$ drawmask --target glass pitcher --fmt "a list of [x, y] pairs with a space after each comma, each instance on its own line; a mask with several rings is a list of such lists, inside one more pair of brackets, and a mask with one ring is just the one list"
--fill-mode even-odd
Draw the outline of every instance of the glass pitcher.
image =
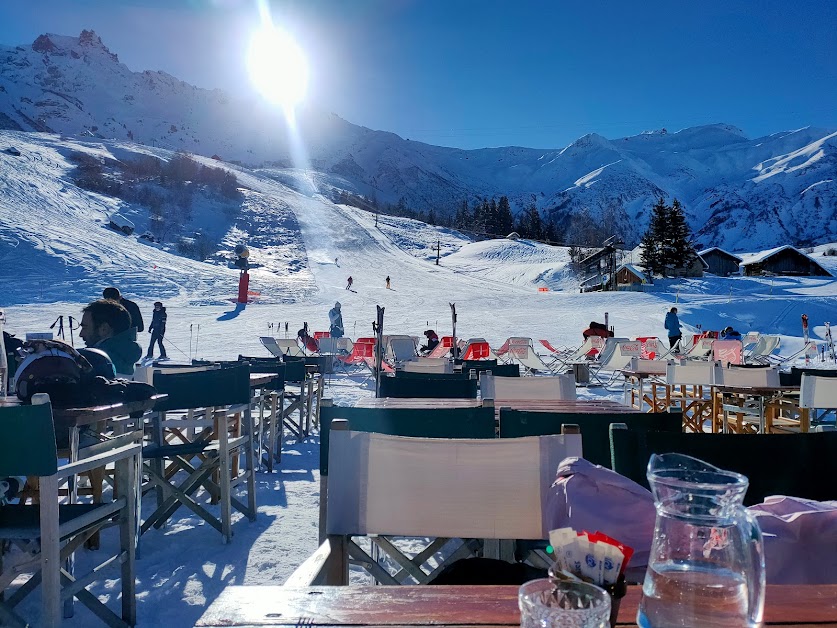
[[722, 470], [694, 458], [678, 454], [651, 455], [647, 475], [656, 504], [656, 522], [649, 563], [643, 586], [643, 595], [636, 620], [642, 628], [722, 626], [726, 628], [762, 626], [765, 588], [765, 575], [762, 535], [756, 520], [742, 505], [749, 479], [739, 474]]

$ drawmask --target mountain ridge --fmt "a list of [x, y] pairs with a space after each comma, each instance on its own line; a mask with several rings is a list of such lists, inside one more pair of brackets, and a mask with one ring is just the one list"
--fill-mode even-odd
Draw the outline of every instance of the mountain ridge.
[[323, 186], [344, 189], [393, 204], [403, 198], [409, 207], [449, 214], [466, 199], [507, 195], [516, 212], [533, 203], [560, 226], [567, 240], [596, 239], [619, 233], [627, 243], [636, 243], [647, 224], [650, 208], [659, 196], [680, 199], [700, 246], [718, 245], [731, 250], [762, 248], [780, 244], [811, 245], [837, 240], [837, 139], [834, 130], [805, 127], [749, 140], [737, 126], [721, 123], [701, 125], [671, 132], [663, 128], [613, 140], [592, 132], [561, 148], [545, 150], [514, 146], [468, 150], [437, 146], [401, 138], [393, 133], [354, 125], [338, 116], [307, 109], [299, 113], [299, 128], [309, 162], [296, 163], [290, 134], [280, 114], [266, 106], [223, 91], [197, 88], [161, 71], [131, 71], [91, 29], [76, 37], [44, 33], [28, 46], [0, 46], [0, 128], [120, 139], [234, 161], [250, 166], [301, 167], [318, 171]]

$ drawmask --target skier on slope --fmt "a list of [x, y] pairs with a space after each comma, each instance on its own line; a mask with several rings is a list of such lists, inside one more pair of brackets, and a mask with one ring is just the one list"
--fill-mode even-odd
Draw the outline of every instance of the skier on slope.
[[163, 341], [166, 329], [166, 324], [167, 318], [166, 309], [160, 301], [154, 302], [154, 310], [152, 314], [152, 321], [147, 331], [152, 334], [146, 357], [148, 359], [153, 358], [154, 348], [155, 341], [159, 346], [161, 359], [166, 359], [167, 357]]
[[391, 288], [390, 281], [391, 281], [389, 276], [387, 276], [386, 279], [386, 289], [390, 289]]
[[336, 302], [333, 308], [328, 313], [330, 324], [330, 337], [335, 338], [339, 338], [343, 337], [344, 333], [343, 321], [342, 320], [341, 306], [340, 302]]
[[353, 284], [353, 280], [351, 276], [349, 276], [347, 280], [347, 283], [346, 290], [351, 290], [352, 284]]

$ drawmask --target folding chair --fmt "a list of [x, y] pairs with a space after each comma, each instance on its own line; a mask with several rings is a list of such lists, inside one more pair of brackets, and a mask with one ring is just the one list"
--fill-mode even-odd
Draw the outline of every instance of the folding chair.
[[261, 386], [257, 394], [251, 401], [254, 407], [258, 409], [258, 422], [254, 421], [255, 426], [254, 439], [254, 450], [260, 466], [263, 461], [268, 471], [272, 473], [274, 462], [281, 462], [281, 452], [283, 436], [283, 423], [285, 419], [285, 383], [286, 363], [282, 362], [280, 358], [258, 358], [239, 355], [238, 361], [247, 363], [250, 368], [250, 373], [272, 373], [276, 375], [270, 382]]
[[453, 366], [450, 360], [446, 358], [432, 358], [420, 357], [416, 359], [404, 362], [396, 372], [398, 374], [403, 372], [424, 373], [453, 373]]
[[[137, 472], [141, 457], [141, 431], [128, 433], [84, 449], [80, 453], [83, 459], [58, 467], [51, 404], [0, 408], [4, 436], [0, 441], [0, 477], [20, 475], [39, 477], [40, 501], [38, 505], [9, 504], [0, 507], [0, 540], [10, 541], [28, 554], [27, 559], [6, 569], [0, 559], [0, 622], [14, 626], [36, 625], [52, 628], [61, 624], [62, 600], [76, 598], [108, 626], [134, 626], [136, 622], [135, 581], [135, 537], [137, 510]], [[59, 486], [83, 472], [104, 467], [115, 463], [117, 481], [112, 500], [89, 504], [73, 503], [59, 504]], [[113, 524], [119, 527], [119, 544], [115, 555], [100, 563], [84, 576], [62, 569], [64, 562], [95, 533]], [[86, 589], [93, 581], [108, 576], [107, 567], [120, 564], [121, 612], [119, 616]], [[41, 588], [41, 617], [29, 625], [14, 608], [40, 584]], [[9, 585], [28, 574], [25, 582], [12, 592]]]
[[[765, 365], [765, 368], [748, 368], [740, 366], [718, 367], [714, 370], [714, 406], [719, 413], [714, 417], [713, 432], [758, 433], [761, 415], [765, 412], [765, 408], [761, 407], [760, 402], [745, 394], [736, 394], [732, 395], [717, 387], [768, 388], [780, 387], [780, 379], [778, 369]], [[734, 420], [729, 416], [734, 414]]]
[[506, 363], [513, 363], [518, 364], [524, 368], [526, 373], [547, 372], [551, 372], [551, 370], [541, 359], [534, 350], [531, 338], [516, 337], [514, 338], [509, 338], [504, 344], [496, 353], [501, 358], [505, 356]]
[[[608, 338], [599, 356], [599, 361], [592, 365], [592, 378], [605, 387], [609, 386], [621, 375], [621, 371], [628, 368], [632, 358], [641, 356], [641, 342], [620, 338]], [[605, 381], [600, 374], [610, 372], [610, 377]]]
[[442, 336], [438, 345], [425, 357], [436, 358], [441, 358], [450, 355], [453, 345], [453, 340], [452, 336]]
[[477, 399], [477, 381], [463, 377], [452, 379], [440, 379], [436, 377], [411, 377], [407, 378], [386, 376], [380, 378], [380, 386], [379, 397], [410, 398], [425, 398], [448, 399], [454, 398]]
[[[837, 380], [833, 377], [825, 377], [804, 373], [801, 377], [800, 398], [800, 408], [807, 409], [812, 415], [810, 421], [811, 425], [816, 425], [822, 423], [822, 418], [831, 413], [837, 414]], [[817, 410], [822, 411], [818, 415]]]
[[[233, 507], [252, 521], [256, 518], [255, 470], [252, 438], [254, 431], [250, 404], [249, 365], [244, 364], [202, 372], [165, 374], [159, 371], [154, 372], [154, 387], [169, 397], [157, 405], [151, 415], [151, 444], [143, 449], [144, 470], [149, 479], [149, 487], [156, 488], [157, 508], [142, 524], [140, 532], [144, 533], [151, 527], [160, 528], [183, 504], [221, 533], [224, 542], [229, 543], [232, 537], [231, 516]], [[195, 494], [202, 486], [220, 506], [220, 517], [216, 517], [197, 501]], [[237, 486], [246, 486], [248, 501], [246, 505], [232, 495]], [[243, 450], [246, 457], [246, 469], [242, 474], [233, 462]], [[177, 484], [177, 471], [186, 471], [186, 479]], [[243, 434], [239, 433], [243, 422]]]
[[681, 352], [681, 357], [688, 360], [708, 360], [712, 354], [713, 350], [713, 346], [716, 341], [714, 338], [706, 337], [701, 337], [694, 341], [693, 347], [685, 352]]
[[489, 372], [482, 372], [479, 379], [481, 399], [508, 400], [576, 400], [576, 390], [574, 377], [570, 374], [532, 378], [498, 377]]
[[744, 361], [748, 363], [769, 363], [770, 357], [780, 346], [780, 337], [773, 335], [761, 335], [755, 345], [750, 352], [745, 354]]
[[473, 360], [492, 359], [497, 360], [497, 356], [495, 355], [487, 341], [483, 338], [471, 338], [466, 343], [461, 352], [461, 360]]
[[386, 344], [385, 357], [390, 364], [394, 366], [416, 359], [418, 355], [414, 339], [410, 336], [402, 335], [393, 335], [388, 337]]
[[711, 420], [714, 424], [713, 409], [713, 401], [711, 392], [719, 366], [716, 362], [686, 361], [681, 364], [670, 361], [667, 365], [666, 383], [665, 387], [666, 395], [662, 401], [665, 407], [679, 406], [683, 414], [684, 428], [696, 432], [703, 432], [703, 424], [706, 419]]
[[[428, 439], [349, 431], [346, 422], [334, 422], [330, 439], [327, 528], [328, 538], [313, 557], [288, 580], [294, 583], [342, 585], [348, 584], [350, 558], [358, 562], [383, 584], [427, 583], [451, 562], [491, 547], [484, 539], [520, 539], [543, 540], [548, 534], [542, 519], [542, 506], [557, 467], [566, 456], [581, 456], [581, 438], [579, 434], [508, 439]], [[435, 537], [425, 549], [411, 556], [398, 549], [391, 536]], [[365, 536], [397, 565], [392, 570], [383, 568], [354, 538]], [[448, 540], [460, 539], [458, 546], [448, 548]]]
[[733, 364], [734, 365], [742, 364], [743, 360], [742, 351], [743, 343], [738, 340], [714, 340], [712, 347], [713, 360], [719, 362], [723, 365]]
[[282, 357], [283, 355], [300, 356], [305, 356], [302, 350], [298, 345], [295, 340], [283, 339], [277, 339], [273, 337], [260, 337], [260, 342], [270, 353], [276, 357]]

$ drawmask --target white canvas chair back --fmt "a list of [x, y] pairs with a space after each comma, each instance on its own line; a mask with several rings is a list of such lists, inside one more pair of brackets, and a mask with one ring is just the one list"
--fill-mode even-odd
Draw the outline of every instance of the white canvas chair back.
[[715, 385], [751, 387], [778, 387], [780, 384], [779, 372], [777, 368], [773, 367], [763, 368], [741, 368], [732, 367], [728, 368], [720, 368], [715, 371]]
[[715, 382], [715, 373], [720, 367], [714, 362], [691, 361], [680, 364], [669, 362], [667, 366], [666, 383], [670, 385], [683, 385], [712, 386]]
[[407, 361], [402, 365], [401, 370], [408, 372], [427, 373], [453, 373], [452, 363], [447, 358], [430, 358], [420, 357], [415, 360]]
[[632, 357], [630, 363], [630, 370], [642, 373], [665, 376], [667, 372], [667, 362], [662, 360], [652, 359], [647, 359]]
[[742, 344], [745, 349], [752, 348], [758, 341], [760, 337], [760, 333], [755, 331], [751, 331], [746, 333], [742, 339]]
[[574, 375], [559, 375], [547, 377], [498, 377], [486, 371], [480, 374], [481, 399], [519, 400], [576, 400], [576, 392]]
[[837, 378], [832, 378], [812, 375], [803, 372], [801, 382], [800, 407], [805, 408], [828, 409], [837, 409]]
[[283, 354], [282, 351], [278, 345], [275, 338], [271, 336], [265, 337], [260, 337], [260, 341], [265, 348], [273, 355], [276, 357], [282, 357]]
[[598, 351], [597, 357], [600, 355], [606, 344], [606, 339], [600, 336], [589, 336], [579, 349], [571, 356], [569, 361], [573, 362], [586, 360], [587, 354], [594, 349]]
[[695, 345], [696, 345], [694, 335], [692, 334], [684, 334], [678, 342], [675, 348], [677, 348], [680, 354], [687, 354], [694, 349]]
[[416, 346], [412, 337], [405, 335], [393, 335], [388, 337], [386, 355], [390, 362], [403, 362], [415, 359], [417, 356]]
[[337, 351], [341, 352], [344, 351], [351, 354], [354, 344], [350, 338], [344, 337], [337, 339]]
[[567, 456], [582, 456], [581, 435], [563, 435], [502, 439], [433, 439], [400, 437], [374, 433], [333, 430], [330, 434], [327, 533], [339, 535], [365, 535], [372, 534], [427, 537], [513, 539], [545, 539], [548, 533], [542, 517], [543, 504], [559, 463]]
[[629, 366], [632, 358], [641, 356], [641, 342], [628, 340], [623, 338], [608, 338], [599, 360], [600, 366], [600, 370], [609, 371], [613, 371], [625, 369]]
[[[523, 366], [528, 371], [549, 371], [551, 370], [541, 359], [535, 352], [532, 344], [514, 344], [509, 346], [506, 357], [510, 362], [517, 363]], [[521, 339], [525, 341], [530, 339]]]

